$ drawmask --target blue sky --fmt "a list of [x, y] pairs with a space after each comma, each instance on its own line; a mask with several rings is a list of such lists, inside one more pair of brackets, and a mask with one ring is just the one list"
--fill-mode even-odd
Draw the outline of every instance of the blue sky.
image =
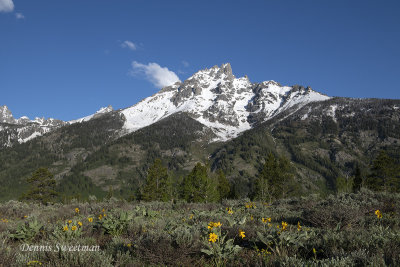
[[67, 120], [79, 118], [93, 113], [101, 107], [111, 105], [116, 109], [130, 106], [158, 91], [161, 85], [176, 78], [184, 80], [200, 69], [230, 62], [235, 76], [240, 77], [246, 74], [252, 82], [275, 80], [284, 85], [300, 84], [331, 96], [391, 98], [399, 99], [400, 55], [400, 1], [296, 0], [254, 1], [216, 0], [211, 1], [95, 0], [70, 0], [66, 1], [44, 0], [0, 0], [0, 105], [7, 105], [16, 118], [25, 115], [31, 118], [44, 116]]

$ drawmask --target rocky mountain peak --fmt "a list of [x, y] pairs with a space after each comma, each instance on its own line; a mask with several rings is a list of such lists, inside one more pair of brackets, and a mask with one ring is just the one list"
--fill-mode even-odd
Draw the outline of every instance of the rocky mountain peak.
[[223, 80], [227, 80], [232, 81], [235, 77], [232, 72], [232, 69], [230, 63], [225, 63], [220, 66], [220, 67], [216, 65], [211, 68], [210, 69], [206, 68], [197, 72], [189, 78], [188, 79], [187, 81], [191, 81], [195, 80], [199, 82], [200, 83], [208, 83], [212, 81]]
[[228, 77], [231, 76], [233, 77], [232, 70], [230, 63], [225, 63], [224, 65], [223, 63], [219, 69], [219, 73], [222, 73], [228, 76]]
[[15, 123], [15, 120], [11, 112], [5, 104], [4, 106], [0, 106], [0, 122], [5, 123]]
[[135, 105], [122, 111], [126, 120], [124, 128], [127, 132], [131, 132], [151, 124], [177, 112], [185, 112], [198, 121], [213, 130], [220, 140], [225, 140], [235, 137], [240, 133], [253, 127], [257, 124], [265, 121], [288, 109], [295, 110], [311, 102], [328, 100], [329, 98], [311, 90], [300, 90], [296, 87], [283, 86], [273, 80], [260, 83], [251, 83], [247, 76], [239, 78], [234, 77], [230, 63], [216, 65], [199, 71], [184, 81], [165, 88]]
[[30, 120], [27, 116], [23, 116], [19, 119], [15, 119], [10, 111], [7, 106], [0, 106], [0, 123], [4, 123], [0, 128], [1, 135], [0, 142], [0, 148], [13, 146], [13, 144], [26, 142], [34, 138], [42, 135], [55, 129], [65, 125], [65, 122], [57, 120], [50, 118], [48, 119], [36, 117], [34, 120]]

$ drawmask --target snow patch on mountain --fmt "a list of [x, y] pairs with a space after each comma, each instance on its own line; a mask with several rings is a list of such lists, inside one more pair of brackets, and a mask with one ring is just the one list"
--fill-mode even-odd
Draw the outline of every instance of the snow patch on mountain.
[[91, 120], [93, 118], [95, 118], [102, 115], [103, 114], [113, 111], [113, 109], [111, 105], [108, 105], [110, 106], [100, 108], [96, 113], [79, 119], [68, 121], [69, 124], [80, 123]]
[[129, 133], [152, 124], [177, 112], [185, 112], [198, 121], [211, 129], [218, 136], [214, 141], [224, 141], [235, 137], [244, 131], [252, 128], [254, 123], [260, 123], [270, 119], [280, 113], [289, 109], [297, 110], [308, 103], [330, 99], [331, 98], [314, 91], [310, 88], [283, 86], [274, 81], [268, 81], [260, 83], [251, 83], [247, 77], [235, 78], [229, 63], [199, 71], [183, 82], [178, 82], [171, 86], [164, 88], [154, 95], [143, 100], [137, 104], [121, 111], [125, 118], [124, 131]]
[[18, 138], [18, 142], [20, 143], [24, 143], [37, 137], [42, 135], [41, 133], [37, 132], [33, 132], [31, 135], [23, 139], [22, 138]]
[[139, 129], [149, 125], [174, 113], [175, 109], [174, 105], [170, 100], [173, 95], [173, 92], [162, 92], [158, 94], [145, 99], [133, 106], [129, 108], [122, 110], [121, 113], [125, 116], [126, 120], [123, 129], [128, 133], [132, 132]]
[[326, 113], [328, 117], [329, 116], [332, 117], [333, 121], [336, 122], [337, 122], [336, 115], [336, 111], [338, 107], [338, 105], [331, 105], [327, 111]]

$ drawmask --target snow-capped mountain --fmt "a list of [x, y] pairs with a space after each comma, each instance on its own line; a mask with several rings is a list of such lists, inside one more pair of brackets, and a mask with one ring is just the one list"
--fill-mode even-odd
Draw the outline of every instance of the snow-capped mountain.
[[65, 122], [51, 118], [47, 119], [43, 118], [35, 118], [34, 120], [30, 120], [28, 117], [24, 116], [16, 120], [7, 106], [0, 106], [0, 147], [6, 147], [11, 146], [15, 143], [21, 143], [26, 142], [34, 138], [42, 135], [66, 124]]
[[120, 111], [126, 119], [124, 129], [126, 133], [135, 131], [178, 112], [185, 112], [201, 123], [212, 129], [218, 138], [213, 141], [224, 141], [235, 137], [242, 132], [251, 128], [256, 124], [267, 120], [282, 112], [290, 109], [294, 111], [311, 102], [327, 100], [331, 98], [310, 89], [299, 86], [282, 86], [276, 82], [270, 81], [259, 83], [251, 83], [247, 76], [236, 79], [229, 63], [219, 66], [215, 66], [210, 69], [201, 70], [183, 82], [178, 82], [173, 85], [164, 88], [152, 96], [145, 99], [133, 106]]
[[66, 125], [88, 121], [91, 119], [96, 118], [106, 113], [113, 111], [113, 109], [111, 106], [100, 108], [96, 113], [79, 119], [66, 122], [64, 121], [51, 118], [48, 119], [36, 117], [34, 120], [30, 120], [27, 116], [23, 116], [19, 119], [15, 119], [10, 111], [7, 106], [0, 106], [0, 147], [9, 147], [16, 143], [23, 143], [37, 137]]
[[244, 131], [250, 129], [256, 125], [274, 117], [284, 111], [294, 112], [310, 102], [324, 101], [331, 98], [311, 89], [300, 86], [283, 86], [274, 81], [267, 81], [259, 83], [252, 83], [247, 76], [238, 78], [233, 75], [231, 67], [229, 63], [199, 71], [183, 82], [178, 82], [162, 89], [157, 93], [128, 108], [116, 111], [110, 106], [101, 109], [94, 114], [78, 119], [66, 122], [53, 119], [36, 118], [32, 120], [25, 116], [18, 119], [14, 118], [7, 106], [0, 107], [0, 126], [1, 146], [11, 146], [14, 142], [22, 143], [44, 134], [65, 125], [85, 122], [99, 117], [110, 112], [118, 112], [124, 121], [124, 125], [116, 136], [121, 136], [150, 125], [171, 115], [180, 112], [184, 112], [213, 131], [217, 138], [211, 141], [224, 141], [234, 138]]

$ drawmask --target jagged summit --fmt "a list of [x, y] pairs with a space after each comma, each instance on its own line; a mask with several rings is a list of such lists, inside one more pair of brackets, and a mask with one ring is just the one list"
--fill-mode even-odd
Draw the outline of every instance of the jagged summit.
[[65, 125], [65, 122], [57, 120], [50, 118], [49, 119], [41, 118], [36, 117], [34, 120], [30, 120], [27, 116], [23, 116], [19, 119], [15, 119], [10, 111], [7, 106], [0, 106], [0, 130], [5, 139], [6, 140], [1, 139], [0, 148], [6, 146], [11, 146], [15, 143], [22, 143], [30, 140], [36, 137], [44, 134], [62, 126]]
[[12, 114], [12, 113], [6, 105], [2, 106], [0, 106], [0, 123], [16, 124], [20, 125], [24, 125], [30, 123], [35, 123], [41, 125], [50, 125], [55, 122], [61, 122], [58, 120], [56, 120], [52, 118], [46, 119], [43, 117], [41, 118], [37, 117], [33, 120], [30, 120], [27, 116], [23, 116], [19, 119], [15, 119]]
[[126, 120], [124, 127], [125, 131], [131, 132], [146, 126], [177, 112], [186, 112], [192, 117], [213, 130], [218, 137], [216, 140], [225, 140], [235, 137], [245, 130], [249, 129], [255, 124], [263, 122], [288, 109], [298, 109], [310, 102], [326, 100], [330, 98], [308, 88], [297, 86], [282, 86], [273, 80], [260, 83], [251, 83], [247, 76], [239, 78], [234, 77], [230, 63], [222, 64], [223, 65], [204, 69], [197, 72], [183, 82], [178, 82], [171, 86], [164, 88], [154, 95], [129, 108], [121, 110]]
[[11, 112], [5, 104], [4, 106], [0, 106], [0, 122], [5, 123], [14, 123], [15, 121], [15, 120]]

